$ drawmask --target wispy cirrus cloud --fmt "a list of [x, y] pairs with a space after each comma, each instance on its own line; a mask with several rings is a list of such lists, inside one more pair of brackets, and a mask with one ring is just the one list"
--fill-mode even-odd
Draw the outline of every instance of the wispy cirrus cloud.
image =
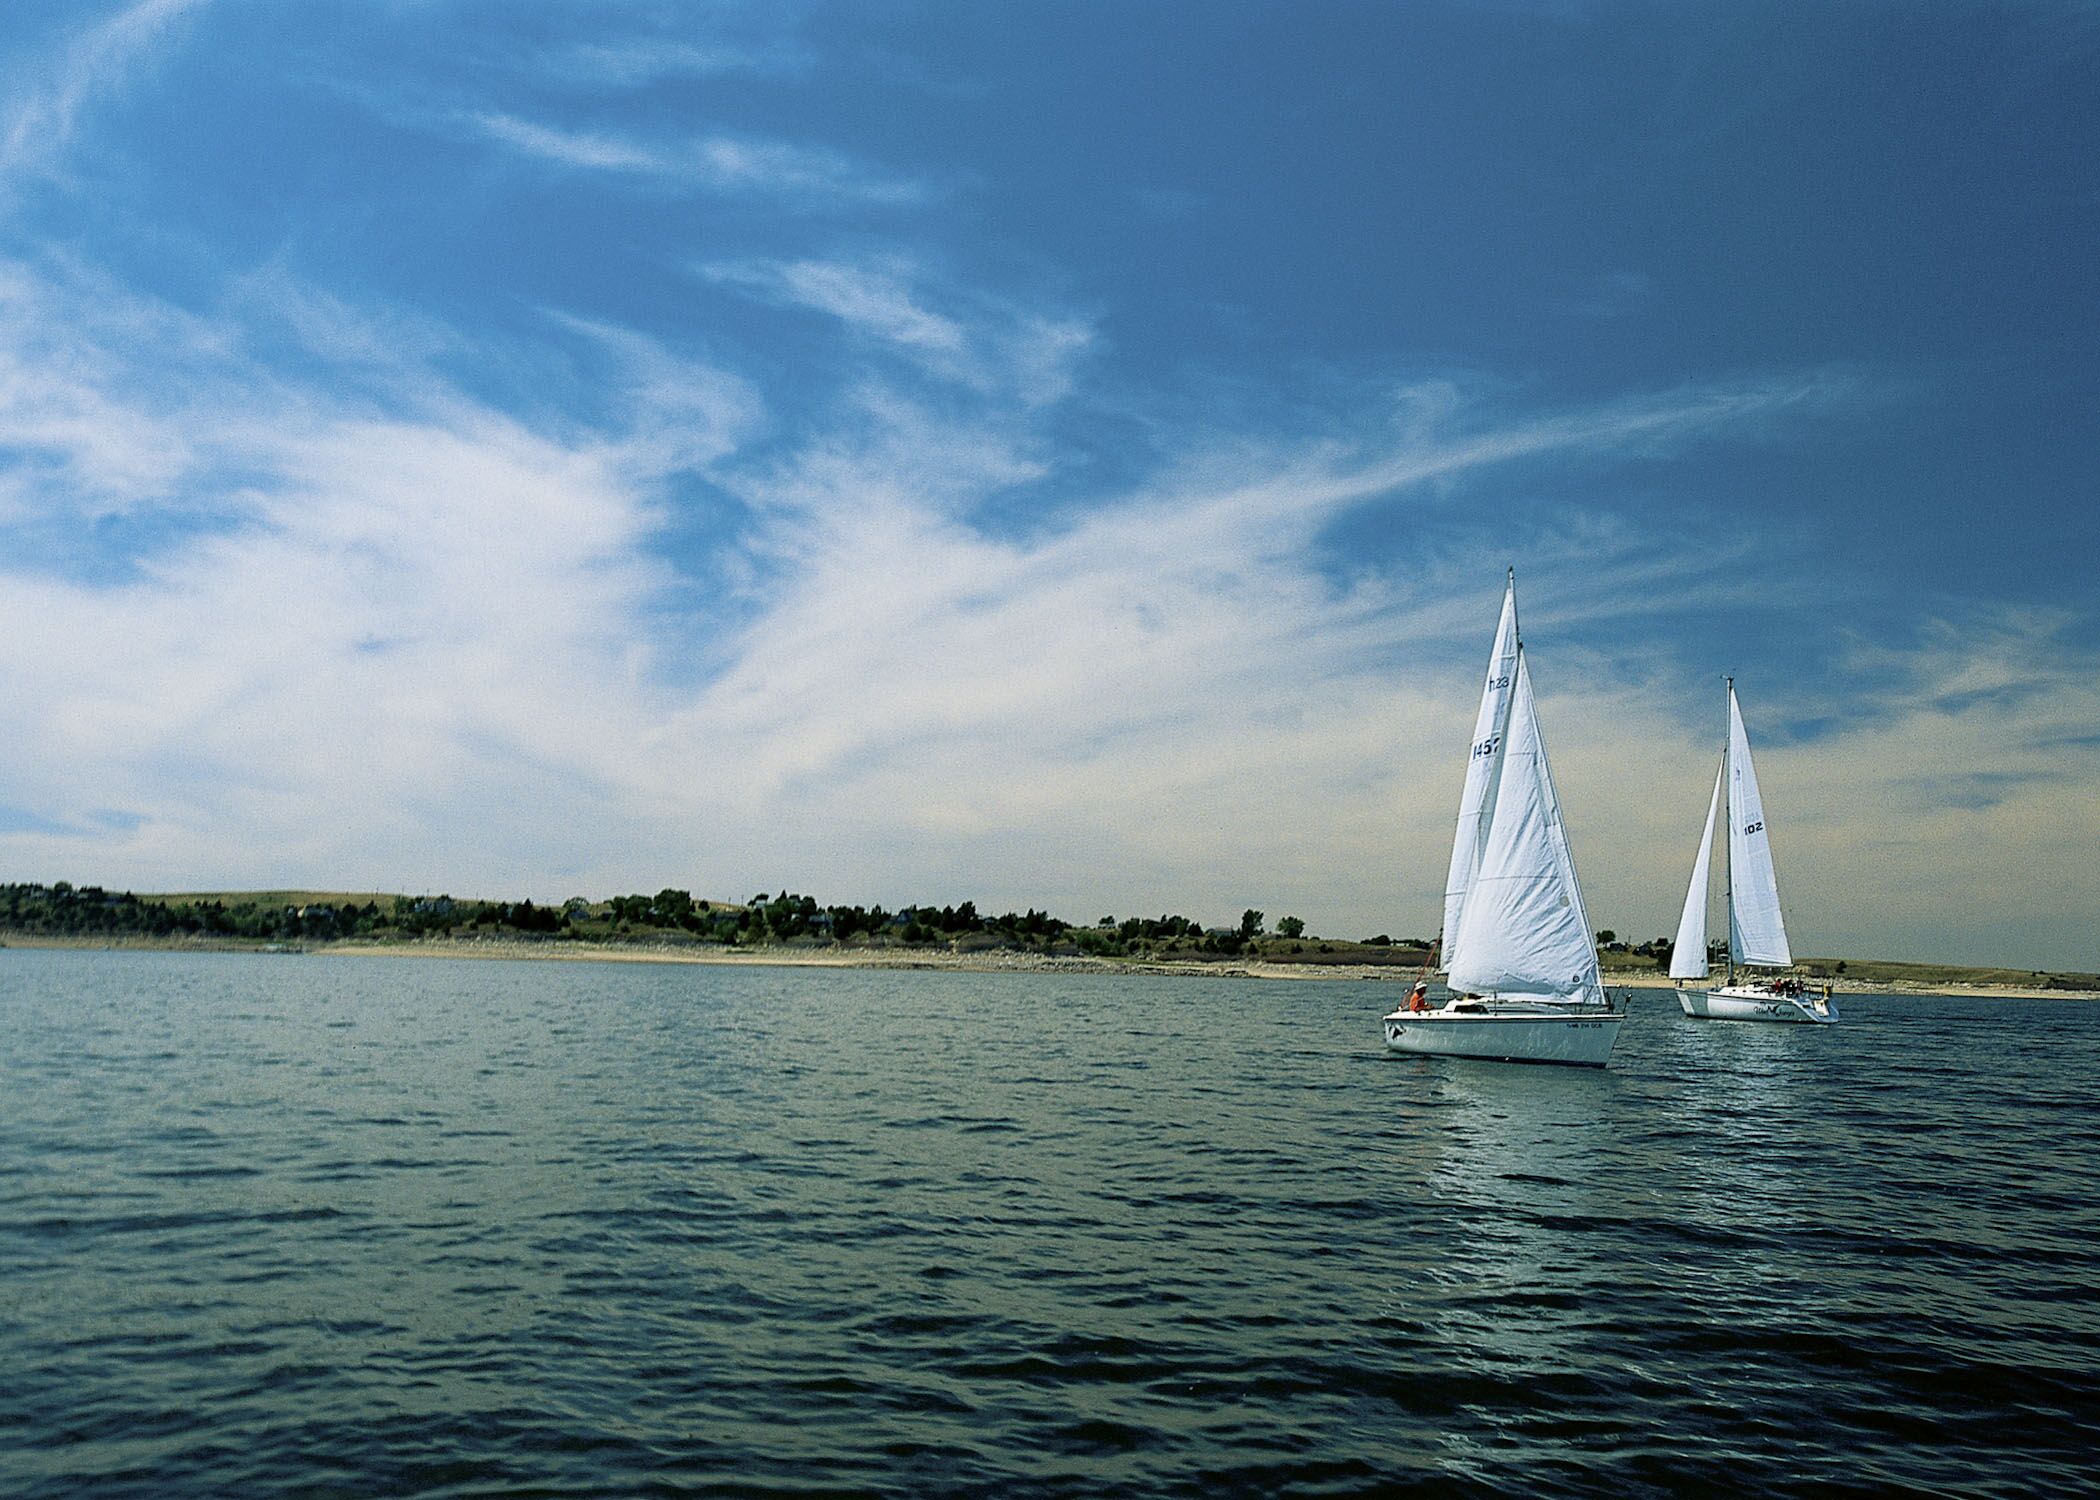
[[460, 352], [466, 345], [454, 330], [434, 317], [369, 299], [353, 300], [305, 282], [281, 258], [227, 279], [225, 305], [249, 346], [279, 334], [338, 371], [385, 369], [417, 382], [430, 360]]
[[[1453, 60], [1519, 127], [1451, 157], [1450, 182], [1564, 180], [1569, 191], [1523, 202], [1553, 233], [1508, 237], [1503, 214], [1438, 211], [1435, 174], [1358, 193], [1288, 163], [1346, 164], [1369, 119], [1338, 86], [1328, 109], [1292, 115], [1278, 88], [1310, 58], [1149, 55], [1159, 86], [1096, 91], [1086, 27], [1057, 23], [1000, 57], [802, 6], [386, 7], [207, 7], [202, 0], [103, 0], [0, 28], [0, 196], [15, 213], [0, 269], [0, 856], [26, 873], [138, 884], [428, 885], [543, 897], [672, 884], [728, 895], [783, 881], [839, 898], [1047, 905], [1076, 916], [1166, 902], [1226, 918], [1251, 902], [1344, 933], [1433, 923], [1473, 688], [1505, 562], [1517, 563], [1549, 736], [1594, 914], [1620, 930], [1668, 930], [1711, 772], [1715, 652], [1741, 652], [1800, 946], [2084, 955], [2096, 769], [2090, 620], [1919, 600], [1931, 569], [1879, 544], [1913, 518], [1872, 421], [1925, 331], [1847, 313], [1933, 304], [1962, 266], [1887, 243], [1810, 296], [1788, 256], [1672, 238], [1713, 177], [1615, 123], [1548, 161], [1503, 57]], [[1818, 153], [1752, 79], [1707, 111], [1814, 178]], [[1997, 242], [2035, 289], [2030, 328], [2069, 290], [2046, 230]], [[1736, 285], [1771, 316], [1646, 318], [1666, 290]], [[1909, 631], [1889, 653], [1835, 651], [1857, 592]], [[1378, 92], [1418, 138], [1454, 139], [1430, 89]], [[2075, 90], [2030, 71], [2041, 119], [2078, 140]], [[1002, 107], [986, 64], [1090, 114]], [[1975, 181], [1941, 180], [1949, 205], [2033, 130], [1978, 134]], [[1575, 204], [1618, 201], [1642, 230], [1601, 240]], [[1983, 192], [1978, 223], [2068, 224]], [[1735, 379], [1809, 348], [1859, 360]], [[2067, 448], [2004, 495], [2062, 490]], [[1610, 88], [1647, 87], [1645, 64], [1598, 55]], [[1955, 58], [1916, 74], [1922, 99], [1969, 75]], [[1853, 229], [1912, 222], [1869, 190]], [[1238, 151], [1252, 99], [1274, 150]], [[966, 184], [972, 213], [911, 211]], [[1619, 271], [1626, 243], [1656, 247], [1654, 267]], [[1626, 159], [1663, 174], [1625, 192]]]
[[207, 0], [135, 0], [104, 20], [75, 33], [56, 58], [33, 66], [14, 86], [10, 102], [0, 108], [0, 181], [27, 173], [49, 173], [75, 141], [83, 114], [95, 99], [119, 91], [169, 35], [181, 17], [201, 9]]
[[621, 88], [640, 88], [668, 80], [706, 78], [739, 73], [775, 75], [804, 72], [814, 64], [811, 53], [797, 46], [779, 42], [725, 42], [703, 45], [683, 41], [640, 36], [614, 41], [579, 43], [542, 56], [541, 70], [566, 82]]
[[[1662, 548], [1644, 531], [1568, 509], [1483, 531], [1451, 522], [1450, 498], [1540, 463], [1638, 464], [1712, 444], [1757, 441], [1857, 400], [1860, 377], [1841, 372], [1720, 381], [1544, 410], [1464, 380], [1415, 381], [1305, 433], [1181, 433], [1165, 463], [1012, 536], [979, 523], [993, 499], [1046, 475], [1045, 406], [1024, 396], [1034, 319], [1073, 330], [1045, 389], [1056, 400], [1092, 336], [1084, 319], [956, 287], [904, 256], [715, 261], [702, 272], [727, 291], [833, 321], [847, 341], [830, 407], [782, 433], [759, 381], [607, 320], [555, 313], [534, 359], [578, 366], [599, 414], [527, 423], [436, 373], [463, 341], [441, 324], [306, 284], [283, 262], [230, 279], [208, 317], [127, 292], [83, 270], [15, 265], [0, 289], [1, 524], [29, 527], [58, 510], [161, 507], [177, 518], [130, 571], [83, 576], [16, 554], [0, 576], [0, 718], [13, 751], [0, 765], [0, 851], [21, 866], [138, 885], [330, 881], [544, 896], [669, 883], [727, 894], [784, 880], [852, 900], [961, 897], [1083, 914], [1170, 901], [1222, 919], [1250, 901], [1350, 935], [1432, 924], [1471, 696], [1503, 560], [1519, 559], [1549, 734], [1593, 912], [1621, 930], [1667, 930], [1711, 762], [1694, 671], [1666, 638], [1612, 661], [1584, 642], [1592, 627], [1698, 601], [1743, 614], [1774, 607], [1720, 532]], [[1761, 745], [1789, 898], [1804, 949], [1888, 941], [1920, 954], [1957, 914], [1945, 881], [1887, 881], [1888, 828], [1904, 829], [1901, 856], [1999, 883], [2044, 864], [2061, 922], [2092, 890], [2075, 851], [2092, 832], [2063, 800], [2094, 783], [2073, 653], [2027, 648], [2061, 622], [1965, 623], [1888, 661], [1852, 663], [1880, 706], [1821, 743]], [[672, 474], [693, 475], [749, 508], [702, 565], [667, 550]], [[1419, 539], [1407, 563], [1334, 569], [1319, 544], [1326, 527], [1365, 512]], [[1990, 748], [2002, 734], [2060, 746], [2014, 763]], [[269, 350], [288, 331], [306, 356], [296, 373]], [[932, 376], [931, 387], [882, 377], [884, 358]]]
[[2100, 659], [2078, 639], [2091, 622], [2067, 611], [1978, 603], [1924, 621], [1901, 642], [1852, 640], [1842, 661], [1855, 694], [1840, 706], [1837, 729], [1811, 740], [1759, 748], [1760, 776], [1782, 778], [1787, 822], [1766, 793], [1791, 905], [1819, 915], [1836, 951], [1947, 955], [1961, 962], [2030, 962], [2092, 970], [2100, 960], [2091, 941], [2090, 913], [2100, 906], [2100, 799], [2092, 794], [2100, 775]]
[[[1541, 451], [1598, 449], [1673, 427], [1717, 436], [1765, 407], [1693, 392], [1493, 428], [1444, 402], [1445, 434], [1368, 424], [1359, 450], [1319, 441], [1205, 452], [1019, 540], [987, 534], [969, 519], [985, 499], [1042, 472], [1034, 438], [999, 393], [963, 410], [855, 385], [832, 419], [761, 460], [741, 453], [765, 406], [752, 383], [603, 322], [557, 320], [609, 359], [619, 419], [536, 431], [437, 380], [401, 381], [390, 405], [248, 361], [240, 328], [207, 337], [175, 311], [134, 304], [80, 317], [87, 291], [22, 274], [41, 338], [71, 328], [75, 395], [183, 433], [191, 494], [219, 494], [215, 522], [169, 536], [127, 576], [85, 580], [16, 560], [0, 593], [9, 743], [0, 802], [25, 814], [0, 845], [23, 863], [145, 885], [321, 872], [381, 885], [483, 885], [550, 895], [654, 880], [734, 892], [761, 869], [858, 899], [962, 888], [1010, 904], [1134, 904], [1162, 883], [1203, 903], [1241, 901], [1250, 860], [1286, 903], [1335, 927], [1386, 927], [1410, 897], [1392, 850], [1445, 843], [1447, 758], [1433, 729], [1472, 679], [1478, 622], [1452, 599], [1493, 594], [1471, 554], [1432, 555], [1406, 577], [1371, 571], [1339, 587], [1314, 553], [1318, 516], [1417, 494]], [[747, 530], [721, 538], [708, 577], [746, 579], [727, 612], [660, 548], [671, 470], [700, 473], [753, 506]], [[1560, 526], [1529, 541], [1587, 571], [1684, 589], [1710, 561], [1660, 565], [1644, 541]], [[271, 273], [267, 298], [226, 298], [226, 308], [276, 320], [286, 306], [346, 310]], [[173, 355], [210, 370], [181, 401], [135, 377]], [[368, 360], [368, 340], [335, 340], [343, 361]], [[987, 334], [950, 309], [965, 348]]]
[[[659, 524], [651, 435], [544, 436], [430, 378], [397, 386], [392, 410], [326, 379], [304, 385], [246, 357], [238, 328], [216, 341], [223, 355], [179, 399], [132, 368], [193, 356], [183, 318], [136, 303], [79, 318], [78, 289], [21, 273], [16, 310], [48, 345], [73, 326], [69, 401], [96, 404], [97, 428], [179, 432], [181, 471], [136, 503], [160, 505], [167, 518], [133, 569], [76, 571], [15, 550], [0, 577], [0, 673], [12, 693], [0, 804], [38, 810], [18, 823], [16, 856], [66, 866], [111, 857], [139, 872], [209, 865], [218, 838], [263, 839], [294, 863], [341, 860], [372, 870], [355, 845], [376, 838], [380, 865], [424, 862], [412, 824], [437, 801], [482, 801], [473, 786], [485, 776], [602, 813], [609, 788], [624, 784], [614, 745], [641, 732], [648, 647], [635, 630], [669, 576], [644, 543]], [[83, 486], [32, 464], [8, 521], [23, 536], [80, 505]], [[493, 804], [483, 805], [488, 848], [517, 847]], [[109, 439], [70, 434], [76, 471]], [[640, 403], [658, 398], [673, 383], [663, 375], [631, 387]], [[20, 478], [23, 446], [8, 441], [0, 478]], [[95, 330], [116, 326], [135, 336], [93, 352]], [[328, 833], [292, 813], [300, 804], [336, 828]], [[560, 697], [585, 713], [545, 712]]]
[[885, 174], [831, 148], [722, 133], [666, 141], [639, 138], [617, 132], [566, 129], [495, 111], [474, 111], [458, 117], [461, 127], [527, 157], [567, 168], [618, 174], [667, 191], [760, 195], [795, 203], [911, 204], [931, 197], [931, 188], [923, 182]]
[[660, 174], [673, 170], [664, 152], [613, 136], [552, 128], [504, 114], [485, 112], [468, 117], [468, 122], [486, 136], [515, 150], [569, 167]]
[[[366, 883], [560, 894], [661, 881], [730, 893], [783, 878], [854, 900], [969, 893], [992, 904], [1121, 909], [1171, 899], [1219, 917], [1252, 900], [1342, 933], [1433, 922], [1455, 777], [1503, 555], [1520, 555], [1548, 730], [1593, 911], [1621, 930], [1665, 929], [1703, 797], [1712, 736], [1678, 656], [1661, 648], [1600, 671], [1574, 625], [1695, 597], [1755, 611], [1725, 552], [1659, 552], [1648, 535], [1565, 515], [1481, 544], [1448, 545], [1338, 583], [1314, 554], [1318, 518], [1365, 505], [1433, 507], [1442, 487], [1541, 457], [1726, 439], [1788, 407], [1788, 394], [1689, 391], [1508, 422], [1437, 401], [1445, 432], [1366, 427], [1361, 451], [1323, 442], [1205, 453], [1022, 540], [973, 527], [971, 503], [1037, 471], [1038, 460], [990, 428], [897, 398], [842, 407], [833, 428], [757, 469], [737, 457], [760, 409], [757, 392], [620, 329], [575, 322], [658, 417], [613, 430], [538, 433], [461, 397], [381, 420], [300, 393], [298, 421], [224, 410], [198, 441], [243, 460], [249, 516], [160, 552], [143, 575], [103, 585], [14, 570], [0, 596], [12, 743], [0, 801], [22, 813], [0, 843], [16, 860], [139, 884], [336, 872]], [[1877, 821], [1906, 830], [1907, 855], [2006, 878], [2002, 835], [2018, 833], [2026, 862], [2061, 862], [2065, 903], [2087, 896], [2071, 854], [2090, 831], [2062, 816], [2064, 788], [2091, 785], [2090, 748], [2012, 772], [1989, 801], [1930, 785], [1980, 763], [1993, 736], [2062, 737], [2082, 713], [2070, 654], [2052, 676], [2013, 621], [2000, 631], [1955, 628], [1884, 688], [1892, 709], [1827, 743], [1762, 747], [1790, 898], [1804, 947], [1837, 947], [1893, 932], [1921, 953], [1949, 898], [1938, 880], [1889, 898]], [[755, 530], [737, 543], [765, 572], [731, 623], [667, 606], [685, 583], [654, 545], [664, 505], [651, 476], [689, 464], [755, 502]], [[228, 847], [271, 850], [269, 871], [226, 864]], [[2002, 688], [2054, 683], [2004, 712]]]
[[[1214, 895], [1256, 861], [1296, 905], [1310, 906], [1339, 849], [1362, 852], [1362, 870], [1393, 869], [1392, 806], [1409, 808], [1402, 843], [1448, 845], [1445, 744], [1408, 724], [1449, 716], [1453, 758], [1462, 753], [1464, 705], [1500, 570], [1465, 548], [1424, 556], [1406, 576], [1370, 571], [1339, 587], [1313, 545], [1323, 520], [1355, 506], [1430, 501], [1436, 485], [1554, 452], [1605, 451], [1668, 427], [1713, 437], [1763, 408], [1687, 392], [1638, 405], [1567, 413], [1453, 440], [1367, 437], [1364, 452], [1298, 444], [1193, 455], [1189, 473], [1168, 474], [1024, 539], [1000, 539], [973, 528], [944, 486], [967, 474], [986, 492], [1026, 475], [1028, 457], [914, 410], [861, 413], [857, 437], [836, 434], [757, 489], [779, 554], [793, 560], [729, 654], [730, 665], [665, 731], [694, 757], [721, 753], [751, 774], [705, 778], [714, 798], [731, 786], [778, 821], [828, 823], [852, 808], [912, 807], [935, 825], [916, 837], [956, 850], [949, 858], [996, 867], [995, 849], [1026, 845], [1044, 891], [1092, 890], [1105, 901], [1143, 900], [1143, 873], [1173, 868], [1180, 886], [1218, 870]], [[1639, 613], [1696, 587], [1731, 597], [1723, 555], [1657, 555], [1648, 538], [1570, 521], [1503, 539], [1504, 547], [1557, 558], [1543, 573], [1597, 609]], [[1442, 870], [1414, 869], [1432, 904]], [[1632, 722], [1670, 723], [1651, 702]], [[1659, 736], [1636, 759], [1659, 760]], [[1580, 614], [1558, 597], [1549, 614]], [[1478, 594], [1477, 613], [1452, 606]]]
[[1096, 332], [1087, 321], [941, 285], [921, 266], [900, 254], [851, 258], [807, 258], [708, 262], [693, 268], [704, 279], [774, 306], [819, 314], [835, 320], [853, 338], [900, 353], [927, 373], [986, 392], [1005, 392], [1034, 407], [1057, 401], [1069, 391], [1075, 366], [1095, 344]]
[[756, 388], [747, 380], [716, 365], [675, 354], [655, 340], [618, 325], [556, 313], [551, 321], [583, 337], [603, 355], [609, 367], [603, 383], [615, 394], [617, 407], [627, 420], [614, 437], [624, 466], [630, 473], [652, 476], [676, 472], [700, 472], [735, 451], [763, 419], [764, 404]]
[[43, 500], [38, 509], [86, 517], [120, 512], [167, 496], [201, 461], [197, 443], [182, 418], [179, 401], [142, 398], [157, 377], [128, 357], [132, 347], [155, 347], [167, 363], [161, 369], [195, 376], [213, 367], [221, 356], [219, 341], [203, 324], [178, 312], [137, 304], [91, 273], [68, 276], [58, 283], [19, 262], [0, 264], [0, 452], [7, 454], [4, 469], [18, 486], [32, 486]]
[[856, 330], [885, 341], [936, 356], [954, 356], [962, 351], [967, 341], [961, 323], [925, 309], [912, 288], [909, 268], [901, 263], [874, 264], [808, 260], [716, 263], [699, 267], [700, 274], [715, 283], [745, 289], [769, 301], [828, 314]]

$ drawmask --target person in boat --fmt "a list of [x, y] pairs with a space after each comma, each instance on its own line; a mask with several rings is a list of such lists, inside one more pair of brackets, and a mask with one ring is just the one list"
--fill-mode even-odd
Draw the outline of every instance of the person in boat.
[[1416, 983], [1408, 999], [1406, 1008], [1411, 1012], [1422, 1012], [1428, 1010], [1426, 979]]

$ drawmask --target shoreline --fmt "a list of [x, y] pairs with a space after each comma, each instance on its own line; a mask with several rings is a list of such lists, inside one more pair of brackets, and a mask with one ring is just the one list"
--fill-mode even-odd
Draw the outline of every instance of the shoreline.
[[[1233, 957], [1212, 962], [1057, 955], [1006, 948], [965, 952], [858, 947], [741, 949], [571, 941], [535, 942], [514, 939], [438, 940], [409, 943], [337, 942], [271, 945], [238, 942], [70, 939], [10, 934], [0, 948], [90, 951], [253, 953], [257, 955], [503, 961], [595, 962], [1005, 973], [1014, 972], [1300, 981], [1412, 983], [1417, 972], [1412, 966], [1297, 963]], [[1882, 994], [2011, 999], [2096, 1000], [2099, 991], [1947, 982], [1901, 984], [1840, 978], [1824, 981], [1834, 994]], [[1676, 983], [1658, 972], [1604, 972], [1605, 989], [1673, 991]]]

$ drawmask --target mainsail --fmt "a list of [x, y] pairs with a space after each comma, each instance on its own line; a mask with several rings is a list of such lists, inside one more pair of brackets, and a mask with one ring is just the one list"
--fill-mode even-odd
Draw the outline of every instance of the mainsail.
[[1729, 689], [1729, 818], [1730, 952], [1735, 963], [1786, 968], [1793, 962], [1781, 914], [1775, 873], [1762, 803], [1740, 708], [1731, 682]]
[[1501, 773], [1518, 646], [1513, 570], [1502, 607], [1475, 728], [1448, 873], [1442, 933], [1446, 968], [1457, 941], [1466, 902], [1487, 839]]
[[1578, 998], [1600, 989], [1594, 940], [1580, 894], [1538, 721], [1527, 667], [1519, 647], [1495, 798], [1486, 818], [1486, 837], [1464, 902], [1463, 919], [1448, 959], [1449, 980], [1454, 988], [1481, 993], [1518, 993]]
[[1675, 942], [1672, 949], [1669, 973], [1673, 979], [1702, 978], [1708, 974], [1707, 938], [1710, 862], [1716, 818], [1722, 796], [1724, 765], [1717, 774]]

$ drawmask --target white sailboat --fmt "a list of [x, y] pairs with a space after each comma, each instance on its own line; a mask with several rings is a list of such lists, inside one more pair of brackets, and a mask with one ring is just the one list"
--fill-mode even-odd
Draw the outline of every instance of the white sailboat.
[[1593, 938], [1580, 893], [1541, 733], [1516, 616], [1512, 569], [1476, 725], [1447, 883], [1444, 960], [1454, 997], [1435, 1008], [1420, 999], [1382, 1018], [1385, 1043], [1392, 1050], [1495, 1060], [1605, 1066], [1624, 1018], [1602, 989]]
[[[1700, 1018], [1826, 1024], [1837, 1020], [1837, 1011], [1827, 991], [1818, 995], [1798, 980], [1778, 974], [1737, 980], [1736, 966], [1785, 970], [1793, 961], [1782, 917], [1764, 810], [1732, 677], [1728, 679], [1728, 734], [1671, 957], [1670, 975], [1679, 981], [1678, 996], [1684, 1014]], [[1724, 879], [1729, 923], [1727, 972], [1722, 986], [1705, 990], [1684, 988], [1683, 980], [1705, 978], [1709, 973], [1706, 924], [1714, 827], [1725, 798], [1728, 823]]]

